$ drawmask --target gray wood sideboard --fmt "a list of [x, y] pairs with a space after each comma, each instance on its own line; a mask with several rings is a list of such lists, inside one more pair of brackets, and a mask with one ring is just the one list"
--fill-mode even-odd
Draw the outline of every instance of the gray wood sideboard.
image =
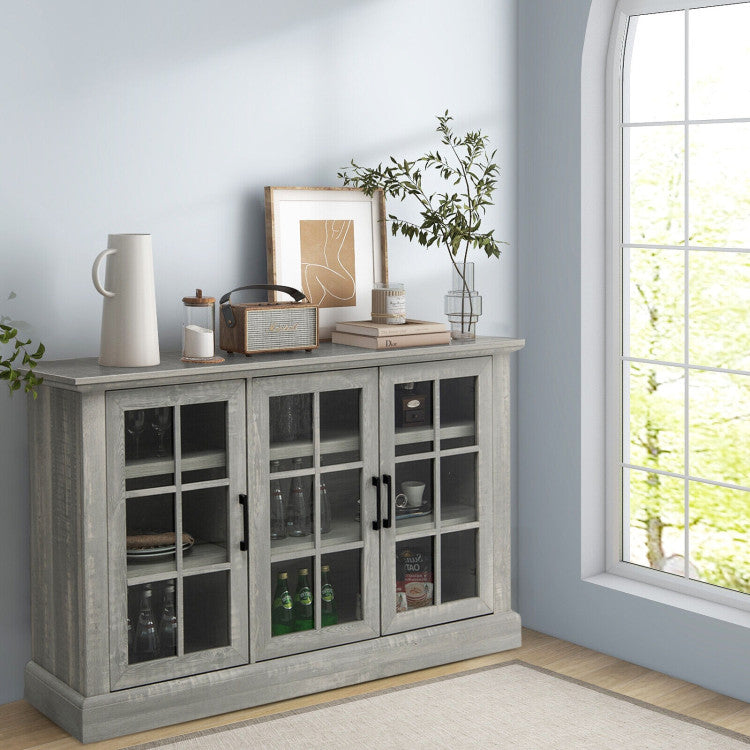
[[[157, 367], [135, 369], [103, 368], [93, 358], [40, 363], [37, 372], [45, 379], [37, 400], [30, 402], [32, 657], [26, 668], [26, 699], [81, 741], [89, 742], [517, 647], [521, 642], [521, 619], [511, 608], [509, 355], [523, 346], [522, 340], [487, 337], [451, 345], [377, 351], [327, 344], [314, 351], [230, 357], [223, 364], [189, 365], [168, 354]], [[307, 579], [313, 604], [282, 612], [274, 598], [280, 579], [304, 602]], [[142, 537], [162, 533], [159, 543]]]

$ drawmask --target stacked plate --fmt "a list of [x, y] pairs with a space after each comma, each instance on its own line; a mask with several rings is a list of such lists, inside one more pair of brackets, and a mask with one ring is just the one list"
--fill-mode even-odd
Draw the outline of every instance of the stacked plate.
[[[126, 555], [128, 561], [148, 561], [175, 555], [176, 551], [176, 544], [173, 543], [154, 547], [134, 549], [128, 549]], [[187, 552], [194, 545], [194, 540], [192, 540], [182, 543], [182, 549], [183, 553]]]

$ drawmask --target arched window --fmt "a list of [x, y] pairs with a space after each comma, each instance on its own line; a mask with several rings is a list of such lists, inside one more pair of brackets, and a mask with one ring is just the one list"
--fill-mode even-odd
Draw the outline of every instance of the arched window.
[[609, 220], [610, 240], [607, 404], [609, 529], [608, 568], [614, 572], [750, 609], [750, 424], [750, 2], [623, 0], [617, 6], [610, 50], [609, 166]]

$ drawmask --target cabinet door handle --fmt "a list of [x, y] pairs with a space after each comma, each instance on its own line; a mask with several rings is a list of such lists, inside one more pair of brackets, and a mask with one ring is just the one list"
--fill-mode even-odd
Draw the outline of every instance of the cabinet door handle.
[[392, 524], [392, 483], [390, 475], [383, 475], [382, 480], [387, 489], [387, 500], [388, 514], [387, 518], [383, 520], [382, 524], [383, 528], [390, 528]]
[[249, 527], [249, 515], [248, 496], [245, 494], [239, 494], [239, 502], [242, 506], [243, 510], [243, 525], [244, 539], [240, 541], [240, 551], [248, 551]]
[[381, 485], [379, 477], [373, 476], [371, 480], [372, 485], [376, 488], [376, 520], [372, 522], [373, 530], [379, 530], [381, 527]]

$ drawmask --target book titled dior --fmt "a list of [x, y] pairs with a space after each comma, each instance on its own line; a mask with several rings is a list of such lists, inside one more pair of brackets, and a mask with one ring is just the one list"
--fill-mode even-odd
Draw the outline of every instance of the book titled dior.
[[395, 325], [390, 325], [369, 321], [351, 321], [338, 323], [332, 335], [332, 343], [380, 350], [421, 346], [449, 344], [451, 339], [450, 333], [444, 324], [418, 320], [407, 320], [405, 324]]
[[450, 332], [408, 335], [402, 336], [380, 336], [376, 337], [352, 334], [335, 331], [332, 334], [332, 343], [380, 350], [421, 346], [449, 344], [451, 339]]

